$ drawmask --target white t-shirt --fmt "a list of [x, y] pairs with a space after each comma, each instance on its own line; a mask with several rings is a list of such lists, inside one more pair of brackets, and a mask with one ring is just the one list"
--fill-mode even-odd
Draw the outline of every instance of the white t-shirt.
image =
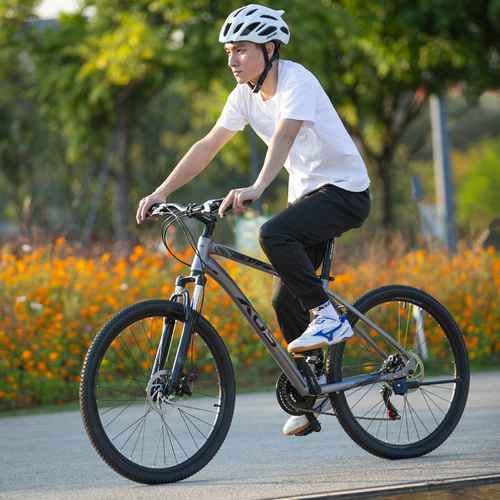
[[275, 94], [269, 101], [263, 101], [260, 93], [254, 94], [247, 84], [239, 84], [229, 96], [217, 124], [231, 131], [243, 130], [246, 124], [250, 125], [264, 142], [269, 145], [278, 123], [282, 119], [302, 120], [304, 122], [296, 138], [284, 166], [289, 173], [289, 182], [288, 201], [292, 202], [301, 196], [325, 184], [332, 184], [349, 191], [360, 192], [368, 188], [370, 182], [365, 165], [354, 143], [346, 130], [332, 104], [317, 79], [301, 65], [290, 61], [280, 61], [278, 69], [278, 82]]

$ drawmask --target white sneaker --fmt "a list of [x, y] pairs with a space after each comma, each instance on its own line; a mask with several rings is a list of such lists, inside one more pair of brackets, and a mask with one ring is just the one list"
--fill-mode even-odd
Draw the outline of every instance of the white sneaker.
[[[291, 416], [285, 424], [283, 431], [285, 435], [296, 435], [301, 433], [307, 429], [310, 425], [309, 421], [305, 415], [301, 415], [299, 416]], [[331, 410], [332, 406], [330, 400], [328, 396], [323, 396], [325, 397], [318, 398], [316, 402], [316, 406], [312, 408], [313, 411], [320, 412], [325, 412]]]
[[301, 352], [324, 347], [338, 343], [352, 337], [354, 333], [350, 325], [345, 316], [342, 316], [339, 320], [331, 318], [327, 318], [317, 315], [313, 319], [304, 333], [298, 338], [288, 345], [288, 352], [293, 353]]

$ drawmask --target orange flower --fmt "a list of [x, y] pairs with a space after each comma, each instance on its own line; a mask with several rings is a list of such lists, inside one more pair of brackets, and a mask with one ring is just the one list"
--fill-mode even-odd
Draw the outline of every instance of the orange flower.
[[141, 256], [145, 254], [146, 252], [144, 248], [141, 246], [139, 245], [134, 248], [134, 254], [138, 256]]

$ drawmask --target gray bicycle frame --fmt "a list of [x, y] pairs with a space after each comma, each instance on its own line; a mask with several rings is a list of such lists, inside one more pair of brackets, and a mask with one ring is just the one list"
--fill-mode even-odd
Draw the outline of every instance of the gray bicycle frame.
[[[271, 331], [235, 282], [217, 261], [212, 256], [219, 256], [274, 276], [278, 276], [273, 266], [223, 245], [215, 244], [211, 237], [201, 236], [198, 241], [197, 251], [191, 267], [190, 278], [206, 274], [212, 278], [228, 295], [284, 373], [296, 389], [300, 396], [311, 395], [307, 382], [294, 363], [273, 335]], [[408, 361], [400, 371], [382, 374], [374, 373], [349, 377], [338, 383], [320, 385], [323, 395], [346, 390], [356, 387], [406, 377], [414, 372], [416, 364], [414, 358], [394, 339], [342, 298], [328, 288], [329, 281], [323, 272], [322, 276], [325, 289], [336, 309], [340, 304], [381, 335], [400, 352], [404, 354]], [[385, 359], [388, 355], [356, 324], [354, 328], [359, 335]], [[191, 305], [192, 310], [199, 311], [204, 285], [196, 284]], [[177, 286], [173, 296], [187, 296], [182, 286]], [[326, 252], [330, 254], [324, 256], [330, 266], [333, 240]]]

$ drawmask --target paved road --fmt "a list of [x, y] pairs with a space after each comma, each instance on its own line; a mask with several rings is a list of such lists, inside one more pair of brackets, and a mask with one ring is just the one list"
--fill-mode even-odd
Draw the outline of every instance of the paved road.
[[336, 421], [323, 422], [323, 431], [305, 438], [287, 437], [282, 434], [282, 425], [286, 419], [273, 394], [265, 393], [238, 396], [233, 425], [223, 446], [213, 461], [199, 473], [185, 481], [171, 485], [149, 486], [139, 485], [122, 478], [106, 466], [94, 451], [86, 436], [78, 411], [0, 419], [0, 498], [37, 500], [52, 499], [107, 499], [134, 500], [149, 499], [201, 500], [268, 499], [455, 478], [500, 473], [500, 372], [473, 375], [468, 405], [457, 429], [444, 445], [425, 457], [403, 461], [388, 461], [371, 456], [355, 445], [345, 434]]

